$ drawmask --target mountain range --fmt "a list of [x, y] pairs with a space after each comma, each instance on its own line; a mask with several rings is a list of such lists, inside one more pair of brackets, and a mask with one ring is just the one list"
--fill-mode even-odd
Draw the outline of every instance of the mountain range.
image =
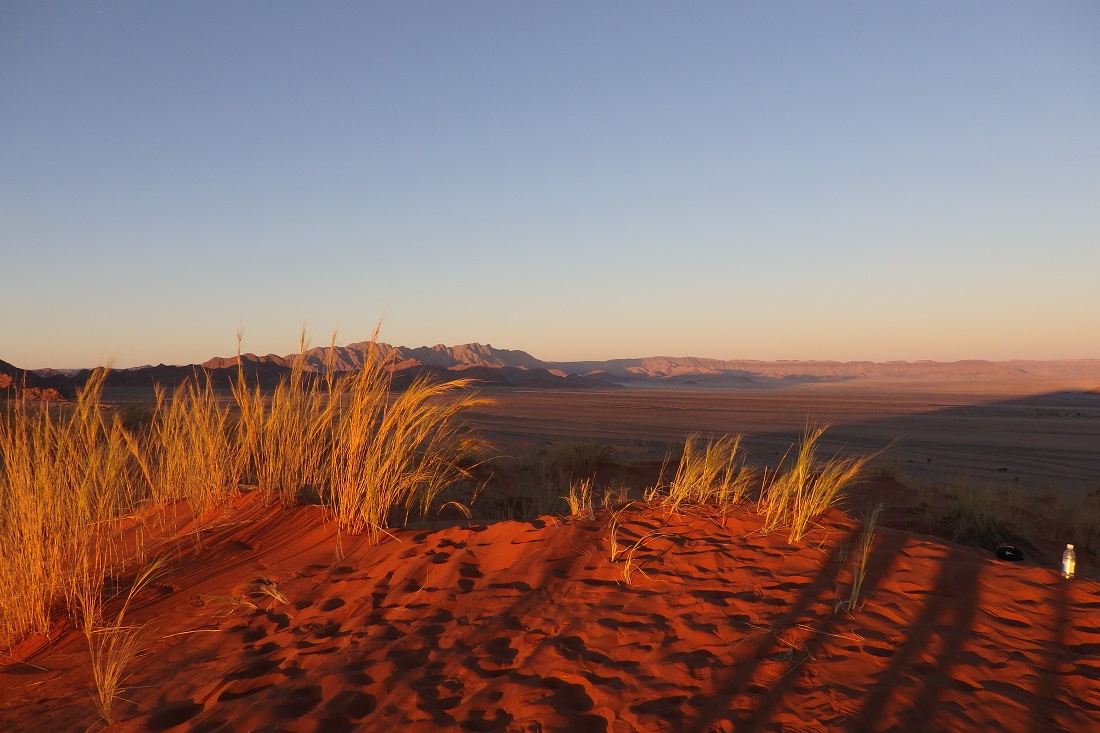
[[[761, 361], [659, 356], [630, 359], [561, 362], [543, 361], [524, 351], [503, 349], [480, 343], [412, 348], [375, 342], [374, 354], [392, 367], [398, 387], [423, 374], [439, 379], [473, 378], [490, 387], [604, 389], [651, 386], [708, 388], [763, 388], [802, 383], [866, 379], [933, 380], [961, 379], [978, 381], [1027, 377], [1077, 379], [1100, 382], [1100, 360], [998, 361], [971, 360], [952, 362], [918, 361]], [[271, 387], [289, 370], [297, 354], [260, 356], [248, 353], [238, 356], [212, 358], [200, 364], [146, 366], [112, 371], [107, 386], [151, 386], [155, 383], [174, 385], [197, 371], [208, 373], [217, 384], [228, 384], [240, 363], [250, 379]], [[91, 370], [22, 370], [0, 361], [0, 390], [49, 389], [68, 397], [87, 380]], [[307, 371], [354, 371], [362, 366], [373, 345], [370, 341], [309, 349], [303, 354]]]

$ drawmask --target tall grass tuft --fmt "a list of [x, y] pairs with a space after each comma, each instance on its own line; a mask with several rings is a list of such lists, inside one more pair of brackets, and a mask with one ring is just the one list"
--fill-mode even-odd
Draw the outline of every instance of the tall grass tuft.
[[438, 383], [420, 377], [396, 396], [391, 396], [392, 370], [378, 357], [372, 342], [359, 372], [327, 380], [330, 402], [329, 413], [319, 413], [331, 427], [331, 440], [325, 452], [314, 456], [322, 469], [321, 495], [342, 528], [354, 533], [365, 532], [373, 542], [380, 540], [395, 509], [403, 512], [406, 519], [414, 512], [426, 513], [440, 492], [455, 481], [470, 475], [463, 462], [485, 446], [468, 430], [463, 418], [466, 411], [490, 401], [471, 391], [472, 379]]
[[[342, 531], [364, 532], [377, 542], [396, 513], [426, 512], [443, 489], [467, 473], [467, 457], [484, 446], [465, 428], [464, 411], [487, 401], [472, 391], [470, 379], [438, 384], [421, 378], [400, 393], [391, 393], [393, 371], [377, 357], [372, 343], [362, 370], [337, 375], [329, 362], [323, 374], [308, 372], [302, 355], [270, 396], [248, 382], [242, 369], [231, 390], [241, 414], [235, 420], [219, 401], [210, 380], [187, 379], [171, 393], [158, 387], [156, 407], [149, 418], [131, 426], [102, 400], [107, 369], [94, 371], [73, 405], [58, 406], [17, 399], [5, 403], [0, 427], [0, 640], [14, 641], [34, 632], [47, 633], [58, 610], [66, 609], [76, 618], [88, 604], [88, 589], [120, 570], [124, 562], [143, 548], [140, 529], [128, 544], [121, 542], [118, 520], [141, 506], [185, 500], [200, 514], [236, 489], [242, 480], [253, 482], [287, 505], [306, 490], [329, 506]], [[123, 634], [109, 643], [124, 643]]]
[[105, 558], [101, 564], [115, 561], [114, 550], [100, 538], [110, 530], [114, 520], [135, 506], [145, 491], [130, 448], [130, 438], [117, 416], [103, 406], [101, 398], [107, 370], [96, 370], [81, 391], [74, 406], [47, 406], [20, 399], [11, 401], [0, 423], [0, 578], [0, 631], [10, 640], [35, 632], [48, 633], [53, 612], [63, 605], [72, 608], [76, 600], [78, 562], [93, 548]]
[[809, 529], [812, 522], [829, 508], [835, 505], [846, 488], [861, 478], [866, 465], [876, 456], [844, 457], [837, 456], [824, 460], [818, 457], [817, 442], [828, 427], [808, 427], [804, 435], [797, 455], [792, 465], [763, 487], [758, 502], [758, 510], [765, 518], [765, 531], [773, 531], [780, 527], [789, 527], [789, 541], [793, 543], [801, 539]]
[[1014, 540], [1016, 535], [1014, 528], [1019, 510], [1019, 494], [992, 486], [964, 481], [942, 487], [945, 494], [938, 507], [939, 523], [953, 541], [993, 550], [1002, 542]]
[[562, 497], [569, 507], [570, 514], [584, 520], [590, 520], [594, 518], [594, 501], [591, 479], [583, 479], [571, 484], [567, 495]]
[[867, 515], [862, 522], [863, 526], [859, 541], [854, 553], [852, 568], [852, 581], [848, 598], [836, 603], [836, 611], [844, 610], [850, 613], [861, 610], [865, 601], [861, 596], [866, 575], [866, 571], [873, 543], [877, 520], [884, 506], [880, 502]]
[[96, 707], [107, 724], [114, 723], [114, 704], [122, 692], [128, 666], [139, 651], [143, 626], [125, 623], [125, 616], [135, 596], [156, 577], [164, 563], [164, 557], [154, 561], [138, 572], [117, 614], [112, 619], [104, 618], [103, 569], [96, 566], [96, 558], [94, 554], [87, 558], [79, 576], [78, 599], [82, 616], [82, 626], [89, 648]]
[[149, 498], [157, 504], [186, 498], [199, 514], [212, 507], [216, 502], [237, 489], [242, 474], [242, 454], [230, 428], [229, 408], [219, 404], [209, 377], [200, 385], [197, 374], [194, 380], [187, 379], [177, 387], [170, 398], [159, 384], [156, 389], [156, 406], [151, 421], [144, 432], [138, 436], [129, 435], [131, 446], [148, 486]]
[[668, 487], [667, 494], [662, 501], [672, 513], [687, 505], [715, 505], [724, 511], [743, 500], [756, 478], [756, 472], [744, 464], [739, 450], [742, 436], [725, 436], [703, 442], [701, 436], [692, 434], [688, 437], [674, 478]]
[[250, 385], [241, 366], [232, 389], [240, 413], [237, 439], [243, 462], [245, 479], [279, 499], [285, 507], [293, 504], [303, 490], [316, 489], [323, 479], [325, 453], [331, 434], [332, 425], [346, 380], [336, 378], [329, 372], [326, 378], [306, 371], [306, 342], [303, 334], [298, 355], [293, 360], [289, 374], [279, 382], [270, 397], [264, 395], [259, 384]]
[[341, 530], [367, 534], [374, 543], [382, 538], [394, 512], [402, 512], [406, 520], [413, 512], [426, 512], [443, 489], [468, 474], [463, 462], [484, 446], [467, 430], [463, 417], [468, 409], [489, 402], [472, 391], [472, 379], [438, 383], [421, 377], [399, 393], [392, 393], [393, 371], [375, 349], [373, 339], [364, 356], [362, 369], [351, 373], [334, 373], [331, 361], [325, 364], [323, 375], [306, 371], [305, 340], [288, 373], [268, 399], [257, 385], [250, 385], [241, 369], [232, 391], [240, 411], [238, 434], [245, 477], [289, 506], [304, 492], [316, 496], [331, 510]]

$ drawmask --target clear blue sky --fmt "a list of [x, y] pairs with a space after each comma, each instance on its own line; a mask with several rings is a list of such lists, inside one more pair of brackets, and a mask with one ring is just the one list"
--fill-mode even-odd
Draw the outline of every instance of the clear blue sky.
[[733, 358], [917, 359], [1100, 358], [1100, 4], [1094, 2], [742, 3], [545, 2], [149, 3], [131, 2], [0, 2], [0, 358], [25, 367], [184, 363], [234, 353], [238, 327], [248, 351], [290, 353], [306, 323], [316, 344], [366, 339], [381, 318], [383, 340], [411, 346], [478, 341], [554, 359], [687, 355]]

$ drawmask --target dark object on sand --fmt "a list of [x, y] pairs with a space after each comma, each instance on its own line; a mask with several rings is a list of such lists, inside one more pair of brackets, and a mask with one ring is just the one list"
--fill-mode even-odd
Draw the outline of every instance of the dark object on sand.
[[1023, 555], [1019, 548], [1011, 545], [1002, 545], [997, 548], [996, 553], [1000, 559], [1008, 561], [1020, 561], [1023, 559]]

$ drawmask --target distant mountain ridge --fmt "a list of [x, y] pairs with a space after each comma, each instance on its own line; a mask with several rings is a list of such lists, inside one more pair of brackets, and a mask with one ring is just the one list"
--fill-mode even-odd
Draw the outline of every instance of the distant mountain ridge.
[[[370, 350], [393, 369], [398, 386], [421, 374], [444, 380], [472, 377], [487, 386], [542, 388], [553, 387], [584, 388], [608, 388], [642, 386], [737, 388], [765, 388], [789, 384], [867, 379], [927, 380], [946, 379], [986, 380], [1032, 377], [1100, 380], [1100, 360], [1029, 361], [1019, 360], [997, 362], [978, 360], [946, 362], [787, 360], [771, 361], [659, 356], [597, 361], [543, 361], [522, 350], [499, 349], [489, 344], [436, 345], [413, 348], [366, 341], [340, 346], [310, 348], [304, 354], [306, 369], [313, 372], [355, 370], [361, 368]], [[241, 364], [250, 378], [270, 387], [289, 370], [297, 354], [286, 355], [245, 353], [238, 356], [212, 358], [200, 364], [180, 366], [149, 366], [113, 371], [107, 384], [130, 386], [177, 383], [199, 370], [211, 375], [216, 383], [227, 384]], [[69, 377], [77, 386], [85, 381], [90, 371], [37, 370], [35, 378], [45, 378], [57, 388]]]
[[[659, 356], [597, 361], [543, 361], [522, 350], [499, 349], [488, 344], [472, 343], [459, 345], [410, 348], [378, 342], [373, 345], [376, 355], [399, 370], [428, 366], [449, 371], [490, 370], [544, 371], [561, 379], [570, 376], [598, 379], [602, 384], [635, 385], [644, 384], [734, 386], [767, 386], [784, 383], [835, 381], [868, 378], [903, 379], [998, 379], [1026, 376], [1056, 378], [1100, 378], [1100, 360], [1068, 360], [1052, 361], [1016, 360], [999, 362], [979, 360], [940, 362], [926, 360], [877, 362], [870, 361], [786, 360], [768, 361]], [[341, 347], [318, 347], [306, 351], [307, 368], [322, 371], [329, 359], [334, 369], [342, 371], [360, 368], [372, 342], [357, 342]], [[296, 355], [260, 357], [247, 353], [241, 357], [247, 363], [268, 363], [288, 366]], [[203, 367], [227, 367], [236, 365], [237, 357], [210, 359]]]
[[864, 361], [784, 360], [770, 361], [748, 360], [723, 360], [693, 357], [676, 357], [659, 356], [636, 359], [620, 359], [601, 362], [565, 362], [550, 364], [552, 368], [583, 374], [599, 371], [620, 379], [630, 379], [675, 381], [690, 378], [725, 377], [743, 377], [753, 380], [831, 381], [868, 378], [950, 379], [954, 378], [983, 379], [1009, 378], [1021, 376], [1074, 378], [1100, 374], [1100, 360], [1027, 361], [1021, 360], [998, 362], [979, 360], [967, 360], [952, 362], [920, 361], [913, 362], [899, 361], [880, 362]]

